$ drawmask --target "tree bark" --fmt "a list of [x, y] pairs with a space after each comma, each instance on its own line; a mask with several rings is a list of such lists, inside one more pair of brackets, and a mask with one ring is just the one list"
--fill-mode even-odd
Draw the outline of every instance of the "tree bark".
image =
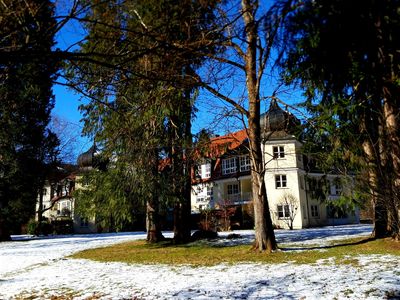
[[270, 214], [269, 205], [266, 192], [264, 180], [263, 176], [259, 176], [257, 173], [252, 171], [252, 190], [254, 207], [255, 231], [255, 239], [253, 249], [261, 252], [264, 251], [271, 252], [277, 250], [277, 245], [273, 228], [272, 220]]
[[390, 197], [386, 198], [386, 202], [388, 213], [388, 230], [390, 235], [397, 240], [400, 240], [400, 142], [399, 135], [400, 131], [397, 118], [399, 117], [399, 110], [391, 100], [391, 96], [393, 97], [387, 88], [384, 88], [384, 95], [386, 96], [384, 100], [383, 107], [385, 126], [387, 138], [385, 139], [390, 159], [389, 158], [391, 172], [388, 172], [389, 177], [386, 182], [390, 183]]
[[[396, 224], [396, 217], [394, 213], [398, 214], [392, 206], [392, 202], [395, 196], [393, 181], [393, 168], [390, 155], [391, 151], [391, 146], [387, 142], [385, 126], [385, 119], [384, 115], [378, 116], [364, 113], [361, 129], [365, 131], [370, 139], [363, 141], [363, 150], [368, 164], [369, 182], [372, 198], [371, 200], [374, 208], [374, 225], [373, 236], [376, 238], [384, 238], [394, 236], [396, 231], [394, 224]], [[383, 111], [381, 106], [375, 103], [375, 111]]]
[[176, 107], [180, 107], [181, 111], [171, 118], [173, 127], [174, 127], [172, 139], [173, 143], [172, 154], [172, 158], [173, 172], [179, 176], [174, 176], [174, 181], [173, 185], [175, 197], [178, 200], [174, 208], [174, 243], [179, 244], [190, 242], [191, 236], [191, 172], [192, 162], [190, 150], [192, 146], [191, 121], [192, 111], [190, 90], [186, 90], [182, 92], [181, 104]]
[[176, 203], [174, 209], [174, 243], [177, 244], [184, 244], [190, 242], [191, 235], [190, 224], [190, 208], [185, 201], [180, 202], [182, 203]]
[[276, 250], [277, 246], [272, 224], [264, 179], [265, 167], [263, 163], [263, 155], [261, 147], [260, 110], [259, 82], [257, 80], [257, 48], [258, 26], [255, 20], [255, 14], [258, 7], [258, 1], [242, 0], [242, 8], [245, 27], [247, 46], [245, 60], [246, 85], [247, 89], [249, 106], [248, 115], [248, 129], [250, 156], [252, 163], [251, 175], [252, 181], [252, 194], [254, 206], [255, 228], [255, 236], [254, 249], [261, 251], [272, 251]]
[[39, 184], [39, 203], [37, 212], [38, 218], [38, 225], [36, 235], [40, 235], [43, 234], [43, 229], [42, 225], [43, 217], [43, 191], [45, 183], [42, 179], [41, 182]]
[[147, 238], [147, 242], [152, 243], [157, 243], [163, 240], [164, 240], [164, 236], [162, 235], [159, 217], [159, 206], [158, 195], [151, 197], [153, 198], [147, 201], [146, 210], [146, 220]]
[[388, 223], [387, 214], [383, 193], [384, 189], [380, 186], [384, 183], [381, 179], [380, 173], [381, 175], [380, 169], [382, 165], [381, 155], [379, 154], [380, 146], [378, 134], [379, 130], [374, 127], [378, 125], [378, 120], [371, 121], [371, 116], [365, 111], [361, 123], [361, 130], [369, 138], [363, 141], [363, 150], [367, 161], [369, 178], [368, 178], [372, 204], [374, 209], [374, 225], [373, 236], [376, 238], [382, 238], [387, 236], [387, 227]]
[[165, 239], [162, 233], [161, 228], [159, 212], [159, 205], [158, 182], [158, 150], [154, 150], [151, 160], [152, 160], [152, 176], [151, 180], [153, 181], [152, 195], [148, 200], [146, 204], [146, 222], [147, 238], [147, 242], [152, 243], [156, 243]]
[[11, 236], [9, 231], [7, 222], [0, 216], [0, 242], [3, 241], [11, 241]]

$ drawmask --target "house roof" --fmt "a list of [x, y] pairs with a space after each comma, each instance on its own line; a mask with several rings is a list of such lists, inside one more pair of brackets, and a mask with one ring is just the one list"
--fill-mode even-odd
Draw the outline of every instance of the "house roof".
[[248, 140], [247, 130], [245, 129], [239, 131], [222, 136], [216, 137], [210, 139], [209, 148], [206, 154], [209, 157], [218, 157], [223, 155], [227, 152], [236, 149]]

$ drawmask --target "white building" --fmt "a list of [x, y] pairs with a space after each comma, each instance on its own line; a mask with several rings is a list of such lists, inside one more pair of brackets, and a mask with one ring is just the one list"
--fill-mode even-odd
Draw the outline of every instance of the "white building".
[[[61, 233], [93, 233], [97, 232], [97, 228], [94, 222], [82, 217], [75, 213], [75, 198], [72, 196], [76, 186], [77, 177], [75, 173], [66, 173], [62, 176], [63, 172], [60, 172], [59, 177], [52, 180], [47, 180], [43, 189], [42, 212], [42, 218], [52, 224], [56, 232]], [[35, 217], [38, 221], [38, 212], [40, 209], [40, 195], [38, 195], [36, 206], [36, 213]]]
[[[309, 160], [301, 152], [302, 145], [293, 134], [293, 130], [300, 122], [291, 114], [281, 109], [274, 100], [267, 113], [262, 116], [261, 125], [263, 130], [262, 137], [262, 146], [266, 168], [265, 181], [271, 216], [275, 226], [282, 228], [301, 228], [315, 226], [359, 223], [359, 210], [344, 209], [335, 206], [335, 202], [344, 194], [348, 195], [351, 188], [351, 180], [343, 186], [343, 176], [321, 173], [305, 165]], [[192, 213], [197, 213], [206, 208], [218, 208], [237, 205], [251, 204], [252, 200], [250, 170], [251, 166], [247, 148], [248, 141], [246, 131], [242, 130], [225, 136], [212, 138], [207, 157], [200, 160], [192, 187], [191, 205]]]

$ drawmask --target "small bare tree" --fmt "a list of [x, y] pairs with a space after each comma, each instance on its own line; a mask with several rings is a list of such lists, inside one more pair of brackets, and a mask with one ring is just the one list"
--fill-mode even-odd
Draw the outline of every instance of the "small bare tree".
[[218, 200], [217, 206], [219, 209], [219, 213], [216, 214], [221, 222], [220, 225], [220, 229], [224, 231], [229, 231], [231, 228], [230, 219], [235, 213], [236, 209], [232, 205], [232, 201], [228, 199], [224, 198], [219, 201]]
[[[283, 217], [281, 218], [286, 224], [289, 228], [291, 230], [293, 230], [293, 226], [295, 217], [296, 217], [299, 206], [299, 201], [293, 194], [289, 193], [285, 193], [279, 200], [277, 205], [282, 207], [282, 213]], [[279, 210], [278, 213], [278, 218], [279, 216]]]

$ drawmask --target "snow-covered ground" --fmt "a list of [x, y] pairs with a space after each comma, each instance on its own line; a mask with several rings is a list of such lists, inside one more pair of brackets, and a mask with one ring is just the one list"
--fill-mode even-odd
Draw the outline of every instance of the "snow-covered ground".
[[[358, 256], [359, 265], [355, 267], [348, 265], [336, 265], [332, 260], [306, 265], [297, 265], [289, 262], [282, 264], [265, 264], [245, 263], [230, 265], [223, 264], [211, 267], [201, 267], [127, 264], [123, 263], [104, 263], [66, 258], [69, 254], [86, 249], [127, 241], [145, 238], [145, 233], [120, 233], [113, 234], [79, 235], [31, 239], [24, 237], [14, 237], [17, 241], [0, 243], [0, 299], [49, 299], [53, 296], [73, 295], [75, 299], [258, 299], [382, 299], [387, 298], [400, 299], [400, 262], [398, 257], [386, 255]], [[276, 231], [278, 242], [282, 244], [288, 243], [301, 246], [306, 245], [323, 245], [332, 240], [360, 236], [369, 236], [372, 228], [368, 225], [351, 225], [291, 231]], [[240, 231], [241, 239], [234, 240], [235, 243], [248, 243], [254, 238], [253, 231]], [[221, 243], [232, 243], [232, 240], [220, 239]]]

